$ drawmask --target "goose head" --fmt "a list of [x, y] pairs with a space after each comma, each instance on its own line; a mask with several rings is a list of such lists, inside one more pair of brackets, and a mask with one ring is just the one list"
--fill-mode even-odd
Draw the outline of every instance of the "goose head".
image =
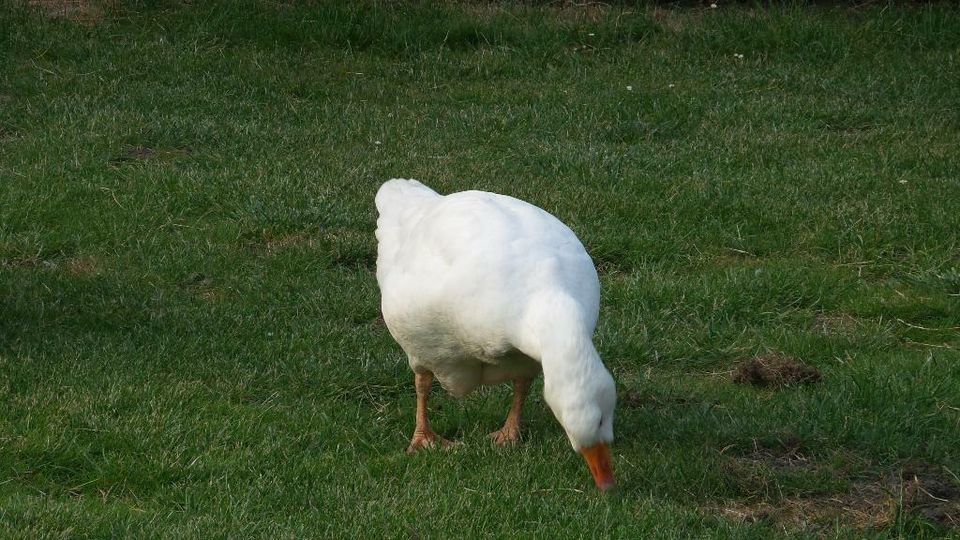
[[616, 393], [613, 378], [598, 359], [596, 363], [592, 363], [593, 368], [582, 371], [580, 376], [569, 379], [559, 384], [553, 384], [546, 377], [544, 392], [547, 403], [564, 430], [572, 447], [584, 457], [597, 487], [604, 492], [615, 486], [609, 447], [613, 440], [613, 427]]

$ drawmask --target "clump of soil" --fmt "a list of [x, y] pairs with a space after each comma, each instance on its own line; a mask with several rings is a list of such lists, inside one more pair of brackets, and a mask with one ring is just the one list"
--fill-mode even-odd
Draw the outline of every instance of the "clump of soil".
[[759, 355], [741, 362], [737, 367], [733, 379], [735, 383], [775, 387], [807, 383], [813, 383], [821, 380], [821, 374], [815, 367], [807, 365], [792, 357], [778, 353], [771, 352]]

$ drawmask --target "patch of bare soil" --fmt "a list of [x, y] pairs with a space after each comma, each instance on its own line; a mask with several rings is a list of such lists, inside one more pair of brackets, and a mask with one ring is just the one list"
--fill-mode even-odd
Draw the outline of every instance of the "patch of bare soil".
[[768, 352], [740, 362], [735, 371], [733, 379], [735, 383], [775, 387], [817, 382], [821, 380], [821, 374], [815, 367], [807, 365], [795, 358], [775, 352]]
[[[836, 524], [859, 529], [878, 529], [892, 524], [899, 514], [909, 514], [922, 517], [949, 529], [960, 530], [960, 480], [946, 468], [927, 464], [910, 464], [892, 474], [861, 477], [851, 479], [846, 490], [841, 492], [792, 495], [775, 500], [749, 498], [745, 500], [729, 500], [704, 507], [704, 511], [740, 521], [771, 523], [786, 531], [831, 529]], [[755, 441], [753, 449], [731, 459], [728, 465], [728, 472], [740, 484], [763, 468], [784, 472], [815, 471], [821, 466], [804, 453], [802, 441], [789, 437], [776, 444], [765, 444]]]
[[775, 502], [765, 501], [727, 501], [717, 506], [709, 508], [712, 513], [717, 513], [730, 519], [749, 522], [768, 522], [785, 531], [814, 530], [830, 527], [835, 523], [858, 529], [874, 529], [883, 527], [893, 522], [897, 514], [896, 500], [884, 490], [881, 484], [863, 481], [853, 483], [849, 491], [842, 493], [816, 495], [808, 497], [792, 496]]
[[960, 478], [946, 468], [927, 464], [914, 464], [903, 468], [899, 475], [895, 476], [888, 482], [902, 494], [902, 504], [905, 511], [921, 515], [927, 519], [949, 528], [960, 530]]
[[98, 1], [86, 0], [28, 0], [27, 4], [40, 10], [48, 17], [64, 19], [90, 26], [97, 24], [104, 18], [107, 8], [116, 5], [117, 0], [102, 0]]

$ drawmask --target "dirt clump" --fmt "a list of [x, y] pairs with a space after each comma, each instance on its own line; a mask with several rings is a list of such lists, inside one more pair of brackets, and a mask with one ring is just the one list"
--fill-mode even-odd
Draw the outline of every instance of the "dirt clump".
[[795, 358], [778, 353], [771, 352], [763, 354], [744, 360], [737, 366], [733, 378], [734, 382], [742, 384], [752, 384], [758, 386], [776, 387], [817, 382], [821, 380], [821, 373], [814, 367], [806, 364]]

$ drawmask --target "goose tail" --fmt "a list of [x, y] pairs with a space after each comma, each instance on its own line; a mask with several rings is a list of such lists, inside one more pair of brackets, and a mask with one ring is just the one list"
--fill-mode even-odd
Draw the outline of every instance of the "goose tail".
[[376, 235], [378, 242], [378, 275], [388, 271], [398, 255], [408, 231], [431, 204], [441, 198], [439, 194], [415, 180], [401, 179], [391, 179], [384, 183], [377, 192], [375, 202], [378, 213]]
[[375, 198], [376, 207], [380, 216], [387, 217], [402, 214], [436, 198], [440, 196], [436, 192], [416, 180], [395, 178], [387, 181], [380, 187]]

